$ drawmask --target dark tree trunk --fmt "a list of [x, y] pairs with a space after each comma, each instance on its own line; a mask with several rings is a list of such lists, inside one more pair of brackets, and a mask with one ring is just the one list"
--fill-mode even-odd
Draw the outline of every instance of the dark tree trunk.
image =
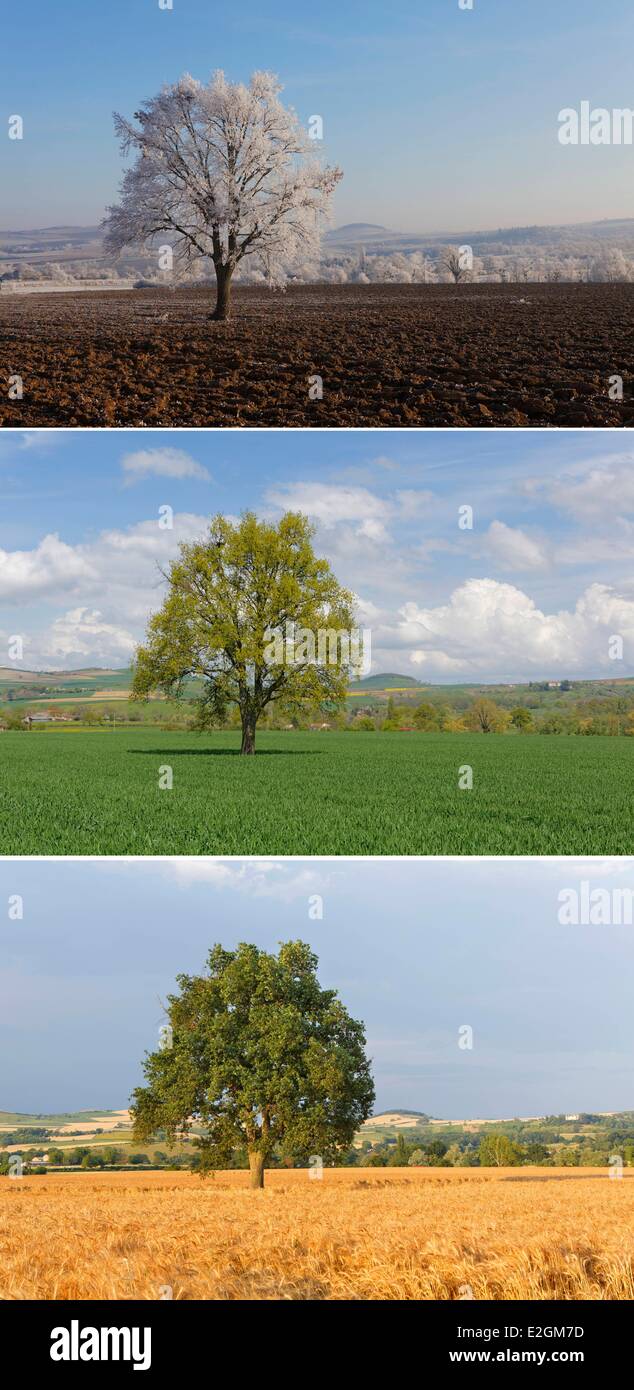
[[250, 1179], [250, 1185], [252, 1189], [260, 1190], [264, 1188], [264, 1157], [260, 1152], [252, 1151], [249, 1155]]
[[241, 754], [246, 755], [255, 755], [256, 722], [254, 716], [248, 715], [242, 719], [242, 733]]
[[229, 318], [230, 310], [230, 303], [231, 283], [233, 271], [229, 268], [217, 265], [215, 268], [216, 272], [217, 288], [217, 299], [215, 311], [211, 317], [216, 321], [225, 321]]

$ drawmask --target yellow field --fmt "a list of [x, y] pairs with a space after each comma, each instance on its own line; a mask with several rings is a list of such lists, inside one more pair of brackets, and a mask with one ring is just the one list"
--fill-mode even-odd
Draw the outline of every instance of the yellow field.
[[306, 1170], [268, 1172], [265, 1192], [250, 1192], [247, 1173], [222, 1173], [204, 1182], [189, 1173], [58, 1174], [40, 1178], [0, 1179], [0, 1299], [181, 1299], [334, 1300], [507, 1299], [634, 1299], [634, 1177], [611, 1181], [605, 1170], [554, 1171], [533, 1169], [511, 1170], [326, 1170], [322, 1180], [311, 1180]]

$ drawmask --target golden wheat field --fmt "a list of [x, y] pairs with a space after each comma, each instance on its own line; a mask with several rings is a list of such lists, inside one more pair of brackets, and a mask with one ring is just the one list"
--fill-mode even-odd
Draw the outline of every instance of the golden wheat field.
[[4, 1299], [70, 1299], [285, 1300], [626, 1299], [634, 1299], [634, 1177], [610, 1181], [606, 1170], [515, 1170], [346, 1169], [325, 1171], [322, 1180], [311, 1180], [307, 1171], [269, 1171], [264, 1192], [249, 1191], [245, 1172], [220, 1173], [204, 1182], [194, 1175], [175, 1172], [68, 1174], [0, 1181], [0, 1297]]

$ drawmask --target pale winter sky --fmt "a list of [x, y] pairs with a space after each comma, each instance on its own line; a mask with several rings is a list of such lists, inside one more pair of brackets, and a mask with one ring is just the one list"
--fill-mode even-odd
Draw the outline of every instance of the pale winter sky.
[[[0, 938], [3, 1001], [0, 1016], [0, 1109], [48, 1113], [79, 1108], [123, 1108], [141, 1077], [142, 1054], [157, 1047], [165, 1000], [179, 973], [199, 973], [214, 942], [230, 947], [245, 940], [275, 951], [282, 940], [303, 939], [317, 952], [321, 985], [336, 988], [353, 1016], [364, 1020], [376, 1084], [378, 1110], [401, 1106], [445, 1118], [507, 1117], [624, 1109], [632, 1106], [631, 1007], [634, 972], [631, 926], [562, 926], [558, 917], [561, 890], [634, 888], [633, 861], [497, 860], [250, 861], [190, 860], [0, 862], [0, 906], [17, 893], [23, 898], [23, 920], [5, 920]], [[324, 902], [321, 921], [309, 918], [309, 898], [318, 893]], [[460, 1028], [473, 1029], [473, 1048], [459, 1048]]]
[[0, 56], [1, 125], [16, 113], [24, 120], [24, 140], [0, 139], [1, 230], [98, 223], [117, 193], [122, 166], [112, 127], [112, 109], [132, 117], [141, 102], [188, 71], [203, 81], [218, 67], [233, 81], [246, 81], [255, 69], [276, 72], [301, 119], [322, 115], [326, 156], [345, 170], [335, 201], [335, 223], [368, 221], [406, 232], [461, 231], [631, 216], [632, 146], [562, 147], [558, 140], [559, 111], [588, 99], [592, 106], [622, 108], [632, 105], [631, 54], [634, 38], [632, 1], [553, 0], [474, 0], [470, 11], [455, 0], [325, 0], [302, 8], [293, 0], [244, 0], [239, 4], [210, 4], [208, 0], [151, 0], [109, 0], [104, 6], [80, 0], [24, 0], [6, 19]]
[[[274, 519], [288, 509], [305, 511], [317, 525], [316, 550], [329, 558], [339, 579], [357, 594], [359, 623], [372, 631], [372, 670], [414, 675], [426, 683], [621, 676], [634, 673], [634, 455], [625, 435], [612, 432], [334, 432], [59, 431], [3, 434], [0, 440], [0, 665], [7, 665], [9, 637], [24, 637], [24, 669], [71, 669], [89, 665], [125, 667], [165, 591], [161, 573], [182, 540], [203, 536], [213, 513], [236, 516], [247, 507]], [[161, 529], [159, 508], [173, 508], [174, 529]], [[623, 637], [623, 659], [610, 658], [610, 637]], [[473, 508], [473, 529], [460, 529], [464, 506]]]

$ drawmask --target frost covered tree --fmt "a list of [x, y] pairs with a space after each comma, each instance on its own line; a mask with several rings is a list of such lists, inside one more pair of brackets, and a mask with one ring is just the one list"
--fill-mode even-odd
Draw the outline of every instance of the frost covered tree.
[[284, 283], [284, 266], [318, 252], [323, 221], [342, 170], [324, 166], [315, 156], [315, 146], [293, 110], [285, 108], [279, 97], [281, 85], [271, 73], [254, 73], [248, 85], [230, 83], [219, 70], [206, 85], [187, 75], [146, 102], [135, 115], [136, 125], [115, 113], [115, 125], [123, 154], [138, 151], [138, 158], [123, 176], [120, 204], [109, 208], [105, 224], [107, 249], [117, 255], [127, 246], [148, 246], [161, 234], [169, 236], [176, 262], [186, 266], [202, 257], [213, 261], [217, 283], [217, 303], [213, 319], [228, 318], [232, 277], [240, 262], [253, 257], [272, 286]]
[[590, 282], [609, 283], [629, 282], [633, 277], [632, 263], [628, 261], [622, 250], [615, 248], [606, 248], [601, 250], [600, 254], [592, 260], [589, 270], [589, 278]]
[[469, 276], [469, 268], [466, 257], [463, 253], [460, 248], [453, 246], [447, 246], [441, 251], [439, 259], [442, 269], [449, 273], [456, 285]]

